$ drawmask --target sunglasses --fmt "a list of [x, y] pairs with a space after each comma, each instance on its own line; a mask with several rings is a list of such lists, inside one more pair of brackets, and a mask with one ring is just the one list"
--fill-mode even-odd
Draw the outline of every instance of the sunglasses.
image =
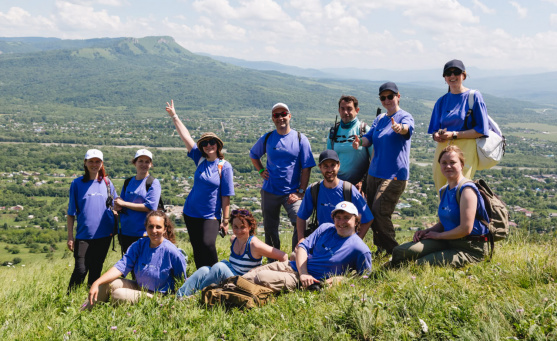
[[380, 101], [385, 101], [387, 99], [391, 100], [397, 95], [393, 94], [391, 94], [387, 96], [380, 96], [379, 99], [380, 97]]
[[285, 111], [286, 112], [281, 112], [273, 113], [273, 118], [285, 117], [290, 113]]
[[200, 146], [203, 148], [208, 146], [209, 145], [213, 146], [218, 143], [217, 142], [216, 139], [212, 138], [211, 139], [202, 141], [200, 142]]
[[232, 217], [239, 216], [252, 216], [252, 215], [249, 210], [243, 209], [239, 209], [241, 210], [232, 210], [231, 215]]
[[444, 77], [448, 77], [452, 74], [456, 76], [457, 76], [461, 75], [463, 71], [459, 69], [450, 69], [446, 71], [445, 71], [443, 75]]

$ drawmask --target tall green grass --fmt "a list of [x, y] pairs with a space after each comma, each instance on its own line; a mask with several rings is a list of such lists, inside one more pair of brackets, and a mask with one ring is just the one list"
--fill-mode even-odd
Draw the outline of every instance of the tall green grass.
[[[248, 311], [234, 310], [226, 311], [222, 308], [207, 309], [199, 303], [199, 296], [180, 302], [171, 296], [142, 300], [135, 306], [123, 305], [101, 304], [89, 312], [79, 312], [80, 305], [88, 295], [85, 286], [67, 296], [66, 289], [73, 266], [73, 258], [36, 261], [23, 267], [0, 267], [0, 340], [70, 339], [117, 340], [176, 340], [180, 339], [227, 340], [255, 339], [260, 340], [454, 340], [505, 340], [510, 339], [557, 340], [556, 284], [557, 272], [557, 242], [552, 239], [536, 240], [523, 235], [514, 235], [510, 240], [497, 244], [493, 260], [461, 269], [409, 265], [399, 269], [385, 270], [379, 266], [386, 258], [374, 260], [374, 272], [366, 278], [350, 277], [339, 285], [319, 292], [299, 291], [280, 295], [275, 302], [261, 308]], [[228, 257], [228, 240], [219, 238], [218, 245], [221, 258]], [[105, 271], [117, 261], [119, 254], [111, 252], [105, 266]], [[187, 242], [180, 242], [181, 246], [191, 255], [191, 249]], [[285, 250], [289, 242], [289, 234], [282, 236]], [[188, 273], [195, 271], [190, 263]]]

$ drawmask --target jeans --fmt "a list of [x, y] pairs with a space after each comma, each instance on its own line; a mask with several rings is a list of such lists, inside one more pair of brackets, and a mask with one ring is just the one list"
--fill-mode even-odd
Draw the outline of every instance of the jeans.
[[229, 277], [241, 275], [235, 271], [227, 260], [222, 260], [222, 261], [215, 263], [212, 267], [206, 266], [200, 268], [191, 275], [177, 292], [177, 297], [187, 296], [191, 296], [197, 291], [202, 289], [212, 284], [218, 284]]
[[[297, 235], [296, 228], [297, 214], [303, 200], [297, 200], [296, 202], [289, 204], [287, 203], [289, 196], [288, 194], [284, 195], [277, 195], [261, 190], [261, 204], [265, 234], [265, 243], [280, 250], [280, 239], [279, 235], [280, 215], [281, 206], [285, 208], [290, 221], [294, 229], [292, 240], [292, 251], [297, 243]], [[269, 262], [273, 262], [276, 260], [267, 258]]]

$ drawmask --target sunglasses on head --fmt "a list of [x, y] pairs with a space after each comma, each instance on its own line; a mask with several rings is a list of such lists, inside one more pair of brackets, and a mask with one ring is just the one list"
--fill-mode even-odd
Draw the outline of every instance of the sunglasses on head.
[[200, 145], [203, 149], [203, 147], [207, 147], [209, 145], [213, 146], [218, 143], [217, 142], [216, 139], [212, 138], [211, 139], [202, 141], [201, 140]]
[[252, 215], [249, 210], [244, 209], [240, 209], [238, 210], [232, 210], [231, 215], [232, 217], [239, 216], [252, 216]]
[[445, 71], [443, 75], [444, 77], [448, 77], [452, 74], [456, 76], [457, 76], [461, 75], [463, 71], [459, 69], [450, 69], [446, 71]]
[[279, 112], [275, 113], [272, 114], [274, 118], [285, 117], [290, 113], [286, 111], [283, 112]]
[[387, 96], [382, 96], [378, 97], [380, 98], [380, 101], [385, 101], [387, 99], [391, 100], [397, 95], [395, 94], [391, 94]]

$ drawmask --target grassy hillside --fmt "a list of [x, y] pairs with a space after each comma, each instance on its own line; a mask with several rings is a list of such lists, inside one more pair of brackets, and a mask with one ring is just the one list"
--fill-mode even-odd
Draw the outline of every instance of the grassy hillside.
[[[3, 307], [0, 311], [0, 338], [6, 340], [50, 339], [173, 340], [181, 339], [226, 340], [254, 339], [259, 340], [415, 340], [446, 340], [450, 339], [481, 340], [525, 339], [530, 340], [553, 340], [557, 338], [556, 278], [557, 274], [557, 243], [553, 237], [543, 241], [530, 239], [523, 235], [514, 235], [509, 241], [497, 244], [496, 254], [492, 261], [459, 269], [407, 266], [394, 270], [381, 270], [380, 265], [385, 259], [374, 260], [374, 271], [368, 278], [352, 277], [340, 285], [315, 293], [300, 291], [280, 295], [275, 303], [250, 311], [207, 309], [199, 303], [198, 297], [180, 302], [172, 296], [144, 300], [135, 306], [103, 304], [88, 312], [81, 313], [77, 310], [86, 297], [85, 287], [66, 297], [65, 291], [73, 266], [72, 258], [57, 258], [51, 261], [0, 268], [0, 299]], [[219, 257], [228, 257], [228, 241], [219, 238]], [[106, 262], [105, 270], [117, 260], [117, 254], [110, 251], [110, 259]], [[183, 241], [178, 244], [191, 255], [189, 242]], [[289, 236], [282, 234], [283, 242], [287, 243]], [[188, 274], [194, 270], [190, 261]], [[406, 241], [409, 235], [399, 238]]]

